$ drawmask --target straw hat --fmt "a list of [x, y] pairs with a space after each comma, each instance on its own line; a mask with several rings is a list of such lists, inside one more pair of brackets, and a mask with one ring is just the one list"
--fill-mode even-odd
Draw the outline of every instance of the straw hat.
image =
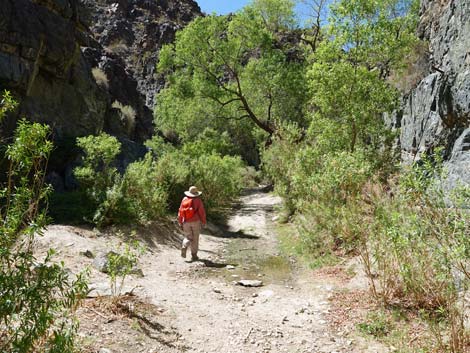
[[191, 186], [188, 191], [185, 191], [184, 194], [189, 197], [197, 197], [201, 195], [203, 193], [201, 192], [200, 192], [196, 186]]

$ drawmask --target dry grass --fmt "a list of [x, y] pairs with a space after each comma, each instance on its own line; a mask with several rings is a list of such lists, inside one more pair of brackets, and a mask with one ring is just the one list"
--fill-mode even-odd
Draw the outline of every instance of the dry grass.
[[119, 110], [120, 111], [121, 119], [125, 125], [127, 130], [127, 134], [131, 135], [135, 128], [136, 120], [136, 111], [132, 107], [128, 105], [124, 105], [118, 101], [115, 101], [112, 105], [112, 107]]
[[115, 353], [134, 352], [136, 346], [142, 346], [153, 347], [152, 352], [179, 352], [187, 350], [180, 341], [180, 334], [171, 327], [170, 320], [166, 311], [134, 295], [127, 294], [119, 297], [108, 297], [108, 296], [86, 299], [78, 312], [80, 323], [79, 334], [82, 339], [80, 343], [80, 352], [87, 353], [97, 352], [102, 347], [108, 347]]
[[109, 81], [107, 76], [105, 72], [101, 69], [97, 67], [96, 67], [92, 69], [92, 74], [98, 86], [103, 87], [101, 88], [108, 89], [109, 87]]
[[122, 40], [117, 40], [113, 42], [106, 47], [106, 51], [109, 53], [120, 55], [127, 51], [128, 50], [128, 46], [125, 42], [125, 41], [121, 39]]
[[331, 309], [327, 316], [327, 320], [332, 328], [339, 332], [353, 332], [365, 334], [361, 327], [378, 328], [383, 328], [383, 333], [375, 338], [387, 346], [395, 347], [397, 352], [407, 353], [424, 352], [444, 352], [438, 349], [438, 345], [426, 322], [421, 319], [416, 311], [403, 310], [399, 310], [392, 308], [385, 309], [376, 302], [369, 291], [363, 290], [355, 290], [351, 291], [336, 291], [330, 299]]

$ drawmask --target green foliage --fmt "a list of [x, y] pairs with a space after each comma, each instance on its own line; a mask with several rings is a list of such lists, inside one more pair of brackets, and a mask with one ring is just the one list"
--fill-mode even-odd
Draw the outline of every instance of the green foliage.
[[14, 110], [17, 106], [18, 104], [12, 96], [10, 92], [6, 90], [5, 89], [2, 93], [0, 103], [0, 123], [4, 118], [5, 114], [9, 112]]
[[274, 181], [276, 190], [284, 199], [288, 214], [300, 213], [297, 219], [303, 244], [302, 249], [306, 249], [319, 256], [330, 255], [337, 251], [354, 251], [363, 232], [361, 225], [363, 213], [360, 204], [362, 191], [371, 177], [376, 176], [383, 180], [394, 171], [395, 164], [392, 143], [394, 135], [384, 124], [383, 114], [394, 109], [398, 101], [398, 92], [388, 84], [386, 78], [391, 68], [400, 66], [402, 58], [397, 52], [402, 53], [415, 43], [414, 28], [416, 18], [411, 1], [391, 0], [375, 1], [359, 0], [355, 1], [339, 1], [335, 3], [327, 32], [329, 39], [320, 41], [316, 50], [311, 56], [312, 63], [308, 70], [307, 76], [312, 108], [308, 129], [298, 125], [281, 123], [278, 128], [278, 137], [270, 147], [263, 152], [263, 169]]
[[[425, 158], [408, 170], [403, 168], [398, 175], [391, 142], [394, 136], [383, 123], [383, 114], [396, 108], [398, 93], [387, 81], [391, 71], [398, 70], [405, 63], [406, 52], [418, 44], [413, 31], [416, 24], [416, 1], [383, 0], [379, 1], [355, 0], [336, 2], [332, 9], [332, 16], [328, 30], [331, 39], [321, 41], [316, 52], [311, 57], [312, 63], [307, 76], [311, 95], [312, 113], [308, 128], [303, 130], [301, 125], [281, 124], [273, 144], [263, 151], [263, 169], [274, 182], [276, 191], [284, 198], [286, 208], [297, 226], [299, 236], [295, 248], [312, 255], [321, 263], [345, 253], [360, 253], [369, 277], [374, 297], [386, 308], [392, 306], [419, 312], [427, 318], [439, 348], [444, 351], [463, 352], [470, 339], [464, 328], [465, 312], [469, 309], [464, 299], [470, 287], [468, 268], [470, 257], [468, 236], [470, 223], [468, 211], [458, 206], [469, 204], [468, 190], [456, 188], [457, 198], [445, 195], [439, 186], [446, 173], [441, 169], [442, 155], [440, 151], [435, 151], [433, 158]], [[360, 330], [378, 337], [387, 334], [390, 330], [385, 316], [377, 316], [360, 325]]]
[[76, 177], [82, 185], [89, 187], [93, 199], [98, 203], [104, 198], [103, 192], [111, 185], [113, 184], [117, 174], [117, 169], [112, 165], [116, 157], [120, 152], [120, 143], [116, 138], [105, 133], [103, 133], [98, 136], [90, 136], [77, 138], [77, 143], [78, 147], [82, 148], [85, 154], [83, 160], [83, 167], [75, 169], [74, 173]]
[[[262, 151], [262, 167], [264, 172], [274, 183], [276, 192], [284, 199], [284, 206], [289, 214], [295, 213], [296, 208], [295, 201], [298, 196], [292, 189], [292, 186], [296, 172], [299, 167], [298, 161], [296, 158], [297, 151], [299, 147], [296, 142], [301, 136], [301, 132], [295, 125], [285, 125], [281, 133], [283, 139], [276, 139], [270, 147]], [[308, 160], [313, 163], [314, 158]]]
[[389, 320], [384, 312], [374, 312], [369, 314], [366, 321], [358, 324], [358, 328], [361, 332], [366, 334], [371, 335], [377, 338], [385, 336], [390, 333], [391, 329], [391, 324]]
[[332, 15], [330, 19], [330, 32], [335, 36], [335, 41], [341, 45], [355, 62], [365, 64], [369, 67], [378, 69], [383, 75], [387, 75], [392, 68], [401, 66], [410, 48], [418, 41], [414, 32], [418, 22], [419, 0], [382, 0], [378, 1], [362, 0], [341, 0], [334, 3], [332, 7]]
[[267, 30], [274, 32], [285, 29], [294, 29], [297, 25], [294, 10], [295, 2], [291, 0], [277, 1], [279, 0], [254, 0], [251, 5], [246, 7], [243, 11], [250, 17], [256, 18], [258, 23], [264, 23]]
[[167, 200], [168, 198], [167, 191], [162, 184], [155, 183], [159, 176], [158, 166], [155, 160], [153, 160], [149, 152], [143, 160], [132, 163], [128, 166], [122, 179], [122, 185], [120, 191], [122, 195], [122, 203], [126, 206], [125, 216], [129, 221], [136, 220], [141, 223], [145, 223], [153, 220], [166, 214], [167, 208]]
[[206, 155], [214, 154], [227, 155], [232, 155], [236, 154], [236, 149], [231, 140], [229, 134], [225, 131], [220, 133], [213, 129], [207, 128], [199, 135], [195, 139], [188, 141], [182, 146], [182, 150], [183, 154], [191, 156]]
[[108, 255], [108, 264], [107, 268], [111, 286], [111, 291], [113, 296], [120, 296], [126, 277], [134, 271], [138, 263], [140, 256], [145, 252], [145, 248], [137, 242], [125, 243], [123, 250], [118, 252], [110, 252]]
[[225, 206], [239, 195], [243, 186], [242, 181], [242, 172], [244, 165], [239, 157], [222, 156], [215, 154], [200, 156], [192, 165], [192, 176], [195, 181], [194, 185], [200, 185], [201, 190], [204, 190], [206, 207], [210, 210], [212, 208], [217, 208]]
[[196, 185], [204, 192], [203, 199], [206, 207], [208, 211], [225, 206], [239, 195], [242, 187], [243, 171], [244, 164], [239, 157], [223, 156], [215, 153], [207, 154], [186, 155], [183, 151], [175, 150], [174, 152], [166, 154], [159, 159], [157, 163], [158, 175], [156, 179], [158, 183], [162, 184], [168, 192], [170, 210], [174, 211], [178, 208], [184, 191], [188, 189], [188, 185]]
[[[343, 134], [341, 137], [349, 141], [349, 149], [353, 152], [358, 144], [378, 147], [383, 141], [388, 132], [384, 125], [382, 116], [383, 112], [388, 112], [395, 108], [398, 101], [398, 95], [379, 75], [378, 71], [370, 71], [367, 67], [353, 65], [348, 57], [343, 57], [341, 48], [336, 48], [334, 62], [322, 61], [318, 60], [309, 71], [309, 75], [313, 97], [312, 102], [318, 110], [311, 123], [316, 125], [316, 120], [326, 118], [334, 120]], [[323, 47], [318, 52], [319, 57], [323, 54], [323, 50], [331, 50]]]
[[277, 124], [282, 121], [304, 121], [304, 110], [307, 97], [304, 50], [296, 45], [288, 36], [295, 26], [295, 21], [292, 1], [261, 0], [255, 1], [240, 12], [230, 16], [210, 16], [198, 18], [182, 30], [178, 32], [175, 45], [165, 46], [160, 53], [159, 71], [168, 74], [168, 86], [158, 95], [156, 111], [156, 125], [162, 127], [165, 132], [176, 132], [185, 142], [190, 141], [207, 128], [211, 128], [217, 131], [226, 131], [234, 142], [248, 140], [252, 142], [263, 142], [275, 132]]
[[384, 125], [382, 116], [384, 112], [389, 112], [395, 108], [398, 102], [398, 92], [386, 80], [392, 69], [404, 65], [405, 54], [416, 45], [417, 39], [414, 33], [417, 19], [414, 0], [350, 1], [337, 1], [332, 8], [332, 16], [330, 20], [329, 33], [334, 40], [321, 42], [314, 56], [314, 62], [308, 73], [312, 95], [312, 103], [316, 109], [312, 124], [318, 119], [328, 118], [342, 125], [341, 129], [348, 141], [350, 151], [354, 151], [357, 145], [365, 145], [377, 148], [389, 139], [389, 133]]
[[382, 312], [374, 312], [368, 316], [367, 321], [359, 323], [357, 326], [359, 330], [363, 333], [376, 337], [382, 337], [387, 335], [390, 331], [390, 325], [387, 319], [387, 316]]
[[104, 225], [110, 222], [119, 205], [121, 195], [120, 191], [121, 183], [121, 177], [116, 169], [113, 165], [116, 157], [120, 152], [120, 142], [114, 137], [103, 133], [97, 136], [90, 136], [77, 138], [77, 145], [84, 150], [83, 166], [75, 168], [74, 174], [82, 187], [84, 187], [90, 200], [95, 204], [96, 210], [91, 221], [98, 225]]
[[212, 209], [223, 207], [238, 195], [242, 187], [243, 171], [244, 165], [240, 158], [235, 156], [224, 156], [219, 153], [232, 153], [233, 146], [229, 141], [228, 135], [223, 133], [219, 135], [213, 130], [207, 129], [197, 139], [178, 148], [166, 143], [158, 136], [146, 142], [153, 152], [147, 154], [144, 159], [130, 164], [121, 176], [113, 165], [120, 148], [119, 142], [113, 137], [103, 134], [99, 136], [89, 136], [78, 140], [79, 146], [84, 149], [85, 155], [82, 166], [75, 169], [75, 175], [85, 189], [89, 198], [94, 203], [94, 212], [91, 222], [99, 226], [103, 226], [115, 223], [137, 222], [143, 224], [166, 214], [168, 210], [174, 211], [178, 206], [184, 191], [191, 185], [196, 185], [203, 190], [206, 207]]
[[0, 213], [0, 291], [0, 351], [5, 352], [76, 352], [74, 340], [76, 325], [71, 315], [79, 300], [86, 292], [87, 288], [83, 273], [71, 279], [63, 264], [53, 263], [52, 258], [54, 253], [51, 249], [43, 260], [36, 259], [33, 253], [35, 238], [41, 234], [46, 222], [46, 210], [40, 206], [46, 204], [50, 189], [44, 186], [44, 173], [53, 144], [47, 139], [50, 132], [46, 126], [21, 120], [15, 132], [14, 143], [7, 147], [6, 157], [9, 161], [10, 166], [6, 184], [0, 186], [0, 198], [1, 202]]
[[120, 150], [120, 144], [115, 137], [104, 134], [97, 136], [90, 136], [77, 139], [78, 143], [85, 153], [82, 166], [75, 169], [75, 175], [86, 191], [89, 198], [93, 203], [95, 209], [91, 222], [99, 226], [108, 225], [114, 223], [127, 223], [136, 221], [140, 223], [145, 223], [165, 214], [166, 210], [167, 193], [163, 186], [155, 183], [158, 177], [157, 165], [151, 154], [147, 154], [144, 159], [130, 164], [122, 176], [113, 165]]

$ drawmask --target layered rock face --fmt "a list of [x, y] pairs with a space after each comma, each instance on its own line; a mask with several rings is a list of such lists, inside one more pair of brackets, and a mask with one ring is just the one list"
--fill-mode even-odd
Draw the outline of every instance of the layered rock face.
[[446, 166], [448, 176], [445, 185], [446, 189], [454, 188], [462, 184], [470, 185], [470, 28], [470, 0], [421, 0], [421, 21], [419, 33], [423, 40], [429, 42], [429, 72], [410, 93], [405, 99], [403, 111], [398, 124], [401, 128], [401, 134], [400, 139], [403, 161], [408, 163], [419, 159], [423, 153], [431, 152], [437, 147], [441, 146], [445, 148]]
[[[56, 135], [61, 136], [95, 133], [101, 130], [104, 123], [106, 108], [105, 93], [100, 91], [93, 77], [89, 66], [81, 52], [81, 46], [97, 45], [86, 29], [86, 14], [82, 12], [76, 1], [18, 0], [5, 0], [0, 3], [0, 82], [1, 88], [11, 89], [21, 104], [18, 115], [27, 117], [36, 121], [46, 122], [52, 126]], [[10, 121], [10, 129], [15, 122]]]
[[[155, 69], [158, 58], [158, 49], [163, 45], [174, 41], [176, 31], [184, 26], [202, 12], [195, 1], [163, 0], [83, 0], [93, 16], [91, 29], [99, 43], [104, 47], [107, 55], [112, 56], [117, 56], [124, 61], [126, 69], [131, 72], [137, 82], [139, 91], [145, 95], [145, 102], [147, 106], [153, 108], [155, 94], [161, 87], [163, 83], [156, 73]], [[106, 70], [108, 63], [104, 60], [100, 63]]]
[[164, 44], [173, 42], [176, 31], [201, 13], [197, 3], [191, 0], [1, 0], [0, 5], [0, 89], [10, 89], [20, 102], [19, 111], [1, 126], [0, 135], [10, 134], [18, 118], [24, 116], [31, 120], [45, 122], [53, 128], [53, 135], [61, 155], [52, 159], [52, 168], [63, 176], [68, 173], [66, 169], [76, 158], [76, 152], [71, 148], [76, 137], [104, 131], [116, 136], [123, 142], [124, 150], [121, 161], [125, 164], [146, 152], [141, 143], [152, 135], [153, 107], [155, 94], [163, 83], [155, 71], [159, 48]]

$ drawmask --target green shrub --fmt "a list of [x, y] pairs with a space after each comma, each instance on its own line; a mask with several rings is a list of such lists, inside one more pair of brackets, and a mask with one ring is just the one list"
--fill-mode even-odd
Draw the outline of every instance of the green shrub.
[[367, 316], [367, 320], [358, 324], [357, 326], [359, 330], [363, 333], [374, 336], [374, 337], [379, 338], [387, 335], [391, 332], [392, 328], [388, 318], [384, 312], [372, 312]]
[[[276, 193], [283, 198], [284, 207], [288, 215], [292, 215], [296, 210], [296, 201], [299, 197], [293, 188], [293, 183], [302, 162], [298, 157], [298, 153], [306, 147], [296, 142], [301, 138], [301, 131], [295, 126], [289, 125], [284, 127], [280, 135], [282, 138], [275, 139], [272, 145], [262, 151], [262, 169], [264, 174], [274, 184]], [[306, 161], [310, 164], [315, 164], [315, 160], [314, 156], [310, 156]]]
[[9, 91], [6, 90], [2, 92], [0, 103], [0, 122], [2, 121], [6, 113], [7, 113], [13, 110], [17, 107], [18, 103], [14, 99]]
[[163, 186], [163, 188], [167, 191], [168, 197], [168, 207], [171, 212], [173, 212], [177, 210], [180, 204], [183, 193], [194, 180], [191, 175], [191, 157], [181, 154], [178, 150], [174, 149], [173, 151], [163, 154], [157, 161], [157, 166], [156, 168], [157, 172], [156, 183]]
[[303, 217], [297, 217], [297, 223], [303, 240], [312, 253], [320, 255], [329, 255], [335, 251], [347, 252], [354, 251], [362, 233], [362, 213], [357, 201], [365, 184], [371, 175], [371, 167], [364, 156], [359, 150], [354, 153], [342, 152], [325, 156], [316, 171], [310, 175], [301, 173], [296, 176], [294, 187], [302, 197], [297, 204], [298, 209], [302, 210]]
[[217, 144], [214, 139], [198, 140], [189, 146], [185, 145], [180, 149], [169, 146], [156, 137], [148, 143], [154, 153], [148, 153], [143, 160], [131, 163], [121, 177], [112, 163], [120, 150], [120, 144], [115, 138], [105, 134], [78, 139], [78, 144], [85, 152], [82, 166], [75, 169], [75, 175], [85, 189], [89, 199], [93, 202], [95, 210], [91, 221], [98, 226], [120, 223], [138, 222], [143, 223], [164, 215], [168, 210], [175, 211], [178, 207], [184, 192], [191, 185], [196, 185], [203, 190], [205, 203], [208, 210], [222, 207], [238, 196], [243, 186], [243, 163], [239, 157], [223, 156], [215, 152], [205, 153], [226, 145], [225, 143]]
[[121, 145], [115, 137], [103, 133], [98, 136], [90, 136], [77, 138], [77, 145], [84, 150], [83, 165], [74, 169], [74, 174], [80, 184], [86, 191], [89, 198], [95, 205], [95, 211], [90, 221], [99, 226], [109, 224], [113, 219], [114, 215], [119, 207], [122, 195], [120, 191], [121, 183], [121, 177], [116, 169], [113, 165], [115, 159], [120, 152]]
[[[313, 140], [311, 136], [306, 137], [307, 141], [299, 143], [300, 135], [296, 128], [288, 127], [284, 132], [282, 139], [276, 140], [271, 147], [263, 152], [263, 169], [273, 180], [275, 184], [275, 190], [283, 199], [288, 214], [296, 214], [295, 219], [300, 235], [299, 249], [314, 256], [331, 256], [336, 250], [353, 251], [360, 236], [361, 211], [357, 205], [357, 200], [360, 196], [364, 186], [372, 175], [375, 167], [369, 162], [369, 156], [361, 148], [352, 153], [343, 149], [333, 141], [327, 140], [322, 136]], [[308, 144], [308, 140], [316, 142]], [[328, 135], [326, 128], [323, 132]]]
[[131, 221], [134, 220], [144, 223], [166, 214], [167, 208], [167, 202], [168, 196], [167, 191], [162, 184], [156, 183], [159, 174], [157, 164], [149, 152], [143, 160], [132, 163], [128, 166], [122, 180], [122, 185], [121, 192], [123, 196], [123, 201], [126, 205], [126, 212], [127, 216]]
[[152, 154], [147, 154], [144, 159], [130, 164], [122, 176], [113, 165], [120, 150], [120, 144], [116, 138], [105, 134], [97, 136], [90, 136], [78, 139], [78, 144], [85, 152], [82, 166], [75, 169], [75, 175], [85, 189], [89, 199], [93, 202], [94, 210], [91, 222], [99, 226], [109, 225], [115, 223], [128, 223], [132, 222], [145, 223], [165, 214], [167, 201], [167, 192], [163, 184], [157, 184], [158, 175], [156, 162], [152, 158]]
[[194, 180], [193, 184], [197, 185], [204, 193], [205, 205], [209, 210], [226, 206], [239, 195], [243, 186], [242, 181], [242, 173], [244, 165], [239, 157], [226, 156], [222, 157], [217, 154], [212, 154], [208, 155], [202, 155], [191, 163], [191, 175]]
[[239, 195], [242, 188], [242, 173], [244, 165], [239, 157], [223, 156], [216, 154], [186, 155], [181, 150], [177, 150], [166, 154], [158, 160], [157, 164], [158, 182], [165, 186], [169, 196], [169, 206], [172, 211], [176, 210], [179, 206], [183, 193], [191, 185], [197, 185], [203, 192], [203, 197], [205, 205], [208, 210], [222, 207], [226, 205]]
[[110, 252], [108, 255], [108, 272], [111, 288], [111, 292], [113, 296], [120, 296], [125, 280], [135, 269], [138, 263], [140, 256], [145, 252], [145, 248], [141, 246], [137, 241], [132, 243], [126, 243], [121, 251], [117, 252]]
[[229, 135], [226, 131], [224, 132], [219, 132], [215, 130], [210, 128], [206, 128], [195, 140], [189, 141], [183, 144], [182, 149], [182, 153], [189, 156], [195, 156], [215, 154], [226, 155], [235, 155], [235, 147], [231, 141]]
[[52, 262], [53, 250], [49, 251], [45, 259], [41, 261], [35, 258], [33, 252], [35, 238], [41, 235], [46, 223], [46, 210], [40, 206], [46, 204], [50, 189], [44, 186], [44, 174], [49, 156], [52, 149], [52, 143], [47, 139], [50, 132], [46, 126], [21, 120], [16, 128], [14, 143], [8, 146], [6, 154], [10, 164], [7, 183], [0, 186], [0, 292], [0, 352], [76, 352], [74, 338], [77, 326], [71, 314], [81, 297], [86, 293], [87, 287], [82, 274], [72, 280], [63, 265]]

